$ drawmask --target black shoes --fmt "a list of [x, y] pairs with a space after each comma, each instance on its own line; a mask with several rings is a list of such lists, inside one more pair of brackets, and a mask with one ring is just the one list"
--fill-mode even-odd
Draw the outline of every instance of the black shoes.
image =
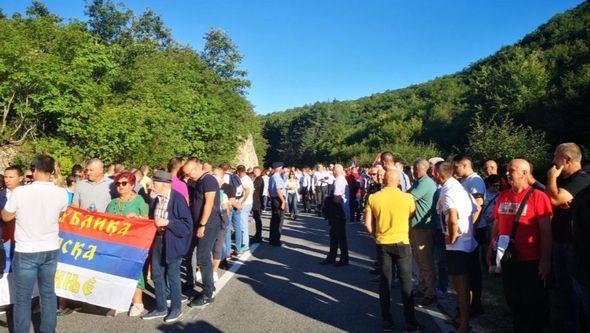
[[318, 263], [321, 265], [329, 265], [337, 263], [334, 261], [336, 260], [332, 260], [326, 259]]
[[188, 306], [192, 308], [202, 309], [214, 302], [215, 298], [213, 297], [210, 298], [204, 295], [200, 295], [191, 301]]
[[252, 237], [249, 242], [252, 244], [258, 243], [262, 243], [262, 238], [260, 237]]
[[338, 261], [338, 262], [334, 264], [334, 266], [339, 267], [347, 266], [349, 264], [348, 260], [342, 260]]

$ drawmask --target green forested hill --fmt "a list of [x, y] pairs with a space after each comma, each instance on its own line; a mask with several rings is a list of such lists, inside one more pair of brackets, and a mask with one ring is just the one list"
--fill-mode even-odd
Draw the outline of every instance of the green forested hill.
[[164, 164], [174, 155], [187, 156], [194, 155], [215, 163], [234, 160], [238, 143], [252, 133], [256, 142], [263, 144], [259, 121], [244, 94], [244, 88], [250, 84], [238, 67], [241, 57], [232, 41], [222, 30], [212, 30], [205, 35], [206, 43], [202, 53], [174, 41], [161, 18], [149, 9], [140, 15], [108, 0], [87, 1], [86, 12], [88, 22], [73, 20], [66, 22], [54, 15], [40, 1], [33, 1], [26, 13], [5, 17], [0, 10], [0, 102], [2, 114], [0, 150], [3, 159], [16, 151], [18, 160], [29, 163], [31, 154], [44, 151], [57, 157], [63, 169], [68, 171], [71, 165], [97, 156], [109, 163], [122, 162], [128, 165], [149, 164]]
[[463, 71], [402, 89], [390, 91], [351, 101], [321, 102], [271, 114], [265, 117], [264, 135], [268, 142], [267, 161], [280, 159], [288, 163], [303, 164], [332, 160], [347, 162], [356, 155], [365, 163], [371, 162], [378, 151], [391, 150], [401, 158], [409, 161], [419, 156], [447, 155], [456, 151], [469, 151], [480, 161], [484, 158], [496, 158], [503, 162], [515, 156], [530, 158], [538, 167], [548, 160], [551, 145], [566, 141], [574, 141], [586, 147], [590, 137], [590, 3], [586, 2], [576, 8], [556, 16], [514, 45], [503, 48], [493, 55], [471, 65]]

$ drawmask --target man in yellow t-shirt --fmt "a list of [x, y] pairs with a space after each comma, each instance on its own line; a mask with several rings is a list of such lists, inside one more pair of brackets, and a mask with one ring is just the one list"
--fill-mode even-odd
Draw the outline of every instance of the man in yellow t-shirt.
[[390, 168], [385, 175], [385, 188], [370, 196], [367, 203], [365, 213], [365, 227], [368, 232], [375, 237], [378, 250], [378, 260], [381, 272], [380, 277], [379, 294], [383, 323], [383, 329], [389, 330], [394, 326], [390, 309], [391, 305], [391, 286], [393, 265], [397, 265], [402, 288], [401, 287], [402, 300], [404, 307], [405, 331], [412, 332], [423, 332], [424, 326], [418, 323], [415, 317], [411, 275], [412, 269], [412, 254], [409, 239], [410, 218], [415, 214], [415, 202], [412, 195], [401, 191], [398, 187], [400, 183], [401, 174], [399, 170]]

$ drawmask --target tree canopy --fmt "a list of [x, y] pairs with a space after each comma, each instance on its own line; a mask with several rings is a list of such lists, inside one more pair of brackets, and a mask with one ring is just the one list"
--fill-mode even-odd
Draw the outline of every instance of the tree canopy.
[[[235, 83], [218, 74], [201, 56], [199, 52], [174, 41], [169, 30], [159, 16], [149, 9], [137, 17], [131, 11], [106, 0], [95, 0], [87, 4], [86, 12], [91, 19], [87, 22], [71, 21], [65, 24], [38, 1], [34, 1], [24, 17], [15, 14], [12, 18], [0, 18], [0, 103], [2, 110], [1, 137], [0, 150], [17, 146], [22, 160], [37, 152], [47, 152], [57, 156], [63, 168], [97, 156], [108, 162], [122, 162], [130, 164], [163, 164], [174, 155], [188, 156], [193, 155], [213, 162], [234, 161], [237, 147], [251, 133], [260, 147], [265, 147], [261, 134], [261, 124], [251, 105], [236, 88]], [[233, 43], [226, 33], [228, 43]]]
[[473, 153], [480, 164], [487, 158], [505, 159], [510, 156], [530, 158], [538, 168], [548, 161], [550, 145], [571, 141], [586, 146], [590, 137], [590, 3], [586, 2], [571, 10], [556, 16], [513, 46], [504, 47], [495, 54], [472, 64], [461, 72], [441, 77], [425, 83], [349, 101], [319, 102], [265, 116], [264, 136], [270, 143], [267, 153], [267, 160], [279, 160], [300, 165], [333, 160], [349, 162], [353, 156], [360, 157], [361, 163], [370, 163], [379, 151], [392, 150], [408, 163], [418, 157], [431, 157], [437, 154], [445, 156], [460, 151]]

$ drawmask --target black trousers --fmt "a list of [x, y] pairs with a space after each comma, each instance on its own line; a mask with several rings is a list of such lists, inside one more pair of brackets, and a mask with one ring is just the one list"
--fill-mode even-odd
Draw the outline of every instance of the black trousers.
[[323, 201], [328, 194], [328, 186], [316, 186], [315, 189], [316, 210], [317, 214], [321, 214]]
[[190, 288], [194, 287], [195, 283], [195, 268], [192, 261], [193, 255], [197, 246], [197, 242], [196, 231], [194, 228], [193, 230], [191, 241], [188, 252], [184, 257], [181, 263], [181, 271], [184, 271], [185, 275], [185, 281], [184, 286]]
[[379, 297], [383, 321], [392, 321], [391, 308], [391, 287], [393, 275], [393, 267], [397, 266], [399, 277], [401, 284], [401, 296], [404, 309], [404, 315], [406, 324], [416, 324], [414, 308], [414, 303], [412, 293], [412, 253], [410, 245], [401, 243], [397, 244], [385, 245], [381, 244], [377, 245], [379, 257], [378, 260], [380, 264], [381, 271], [379, 289]]
[[482, 273], [480, 259], [479, 255], [480, 251], [479, 245], [474, 251], [470, 253], [470, 256], [468, 270], [469, 290], [472, 294], [472, 299], [470, 305], [471, 309], [480, 309], [482, 306], [481, 302], [482, 288]]
[[281, 200], [277, 197], [271, 197], [271, 204], [272, 214], [270, 222], [270, 230], [269, 243], [272, 245], [280, 245], [280, 239], [282, 231], [283, 219], [283, 215], [284, 211], [281, 208]]
[[435, 229], [418, 229], [412, 228], [410, 231], [410, 238], [415, 260], [419, 269], [419, 289], [426, 297], [431, 298], [436, 297], [436, 291], [435, 287], [436, 279], [436, 275], [434, 259]]
[[302, 192], [301, 194], [304, 211], [305, 212], [310, 212], [311, 210], [311, 195], [310, 191], [306, 188], [302, 188]]
[[257, 239], [261, 239], [262, 235], [262, 229], [261, 210], [259, 209], [253, 209], [252, 212], [253, 217], [255, 221], [255, 226], [256, 230], [255, 234], [253, 238]]
[[328, 261], [335, 261], [337, 254], [338, 248], [340, 248], [340, 260], [344, 262], [348, 262], [349, 258], [348, 247], [346, 233], [346, 220], [330, 220], [330, 247], [329, 254], [327, 258]]
[[221, 221], [212, 221], [210, 218], [205, 228], [205, 235], [197, 241], [197, 264], [202, 274], [203, 284], [203, 294], [208, 297], [213, 297], [213, 293], [215, 289], [214, 284], [213, 276], [212, 253], [215, 242], [221, 229]]
[[515, 261], [514, 263], [502, 266], [502, 276], [505, 298], [513, 314], [513, 328], [514, 332], [522, 333], [543, 332], [546, 313], [546, 307], [548, 303], [547, 294], [544, 284], [538, 273], [538, 261]]

